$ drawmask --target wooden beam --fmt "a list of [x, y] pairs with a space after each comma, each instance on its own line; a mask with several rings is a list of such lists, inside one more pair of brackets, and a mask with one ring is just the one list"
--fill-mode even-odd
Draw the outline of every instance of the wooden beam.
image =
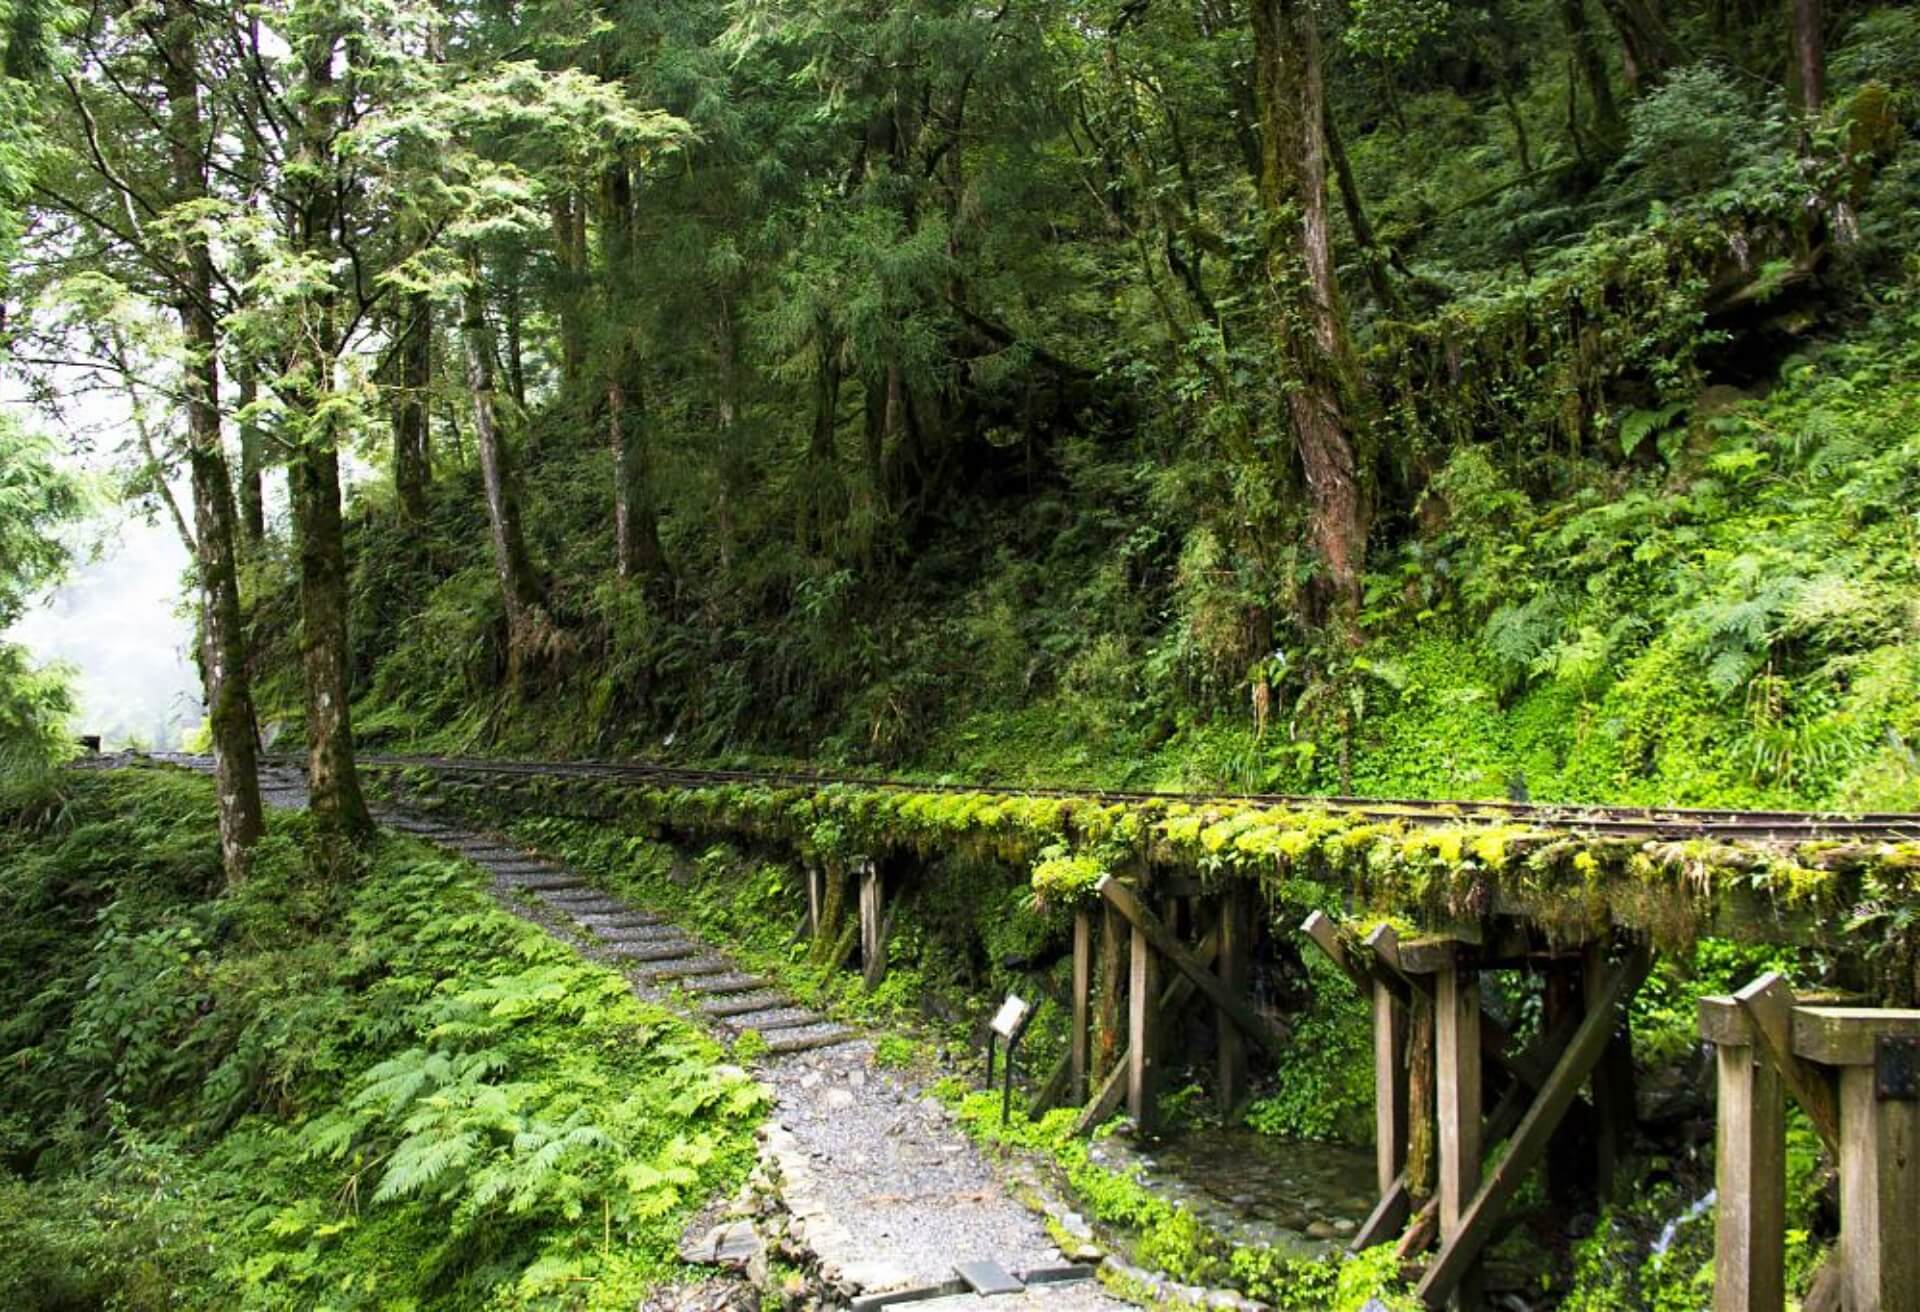
[[[1481, 1002], [1477, 975], [1457, 960], [1435, 973], [1435, 1011], [1439, 1226], [1442, 1243], [1450, 1245], [1461, 1235], [1463, 1214], [1480, 1185], [1482, 1161], [1482, 1067], [1480, 1047]], [[1477, 1305], [1477, 1276], [1470, 1256], [1447, 1291], [1462, 1307]]]
[[1092, 968], [1093, 964], [1092, 912], [1084, 906], [1075, 910], [1073, 930], [1068, 1096], [1074, 1105], [1082, 1105], [1086, 1101], [1090, 1069]]
[[1105, 875], [1097, 886], [1103, 897], [1126, 917], [1135, 930], [1136, 954], [1142, 941], [1166, 957], [1180, 972], [1192, 980], [1202, 993], [1237, 1025], [1245, 1035], [1271, 1054], [1279, 1055], [1285, 1047], [1289, 1032], [1260, 1013], [1246, 998], [1232, 991], [1194, 956], [1140, 900], [1133, 890], [1110, 875]]
[[1121, 1065], [1120, 1054], [1125, 1049], [1121, 1036], [1121, 1000], [1125, 983], [1124, 943], [1127, 931], [1123, 917], [1109, 904], [1102, 903], [1102, 920], [1096, 967], [1096, 999], [1091, 1083], [1099, 1084]]
[[1158, 1069], [1159, 989], [1159, 966], [1150, 937], [1136, 921], [1130, 939], [1129, 1003], [1129, 1044], [1127, 1092], [1129, 1111], [1141, 1136], [1151, 1135], [1156, 1127]]
[[1795, 1053], [1793, 1038], [1795, 998], [1783, 975], [1770, 971], [1732, 996], [1750, 1023], [1754, 1046], [1775, 1066], [1787, 1091], [1798, 1102], [1837, 1161], [1841, 1144], [1838, 1100], [1831, 1076]]
[[1625, 960], [1610, 971], [1605, 986], [1588, 1001], [1588, 1011], [1510, 1140], [1507, 1151], [1458, 1218], [1456, 1226], [1418, 1284], [1415, 1292], [1431, 1307], [1440, 1307], [1459, 1289], [1492, 1236], [1504, 1210], [1544, 1152], [1547, 1141], [1598, 1062], [1618, 1022], [1618, 1010], [1644, 978], [1651, 962], [1651, 951], [1643, 945], [1636, 945]]
[[810, 860], [806, 866], [807, 924], [809, 937], [816, 937], [820, 934], [824, 896], [824, 876], [819, 860]]
[[1747, 1028], [1747, 1043], [1729, 1042], [1730, 1034], [1715, 1040], [1718, 1081], [1716, 1120], [1716, 1175], [1714, 1312], [1781, 1312], [1784, 1306], [1785, 1162], [1784, 1098], [1778, 1070], [1753, 1047], [1750, 1022], [1739, 1005], [1726, 998], [1727, 1009]]
[[[1251, 980], [1252, 921], [1245, 883], [1236, 880], [1229, 883], [1216, 900], [1216, 928], [1219, 938], [1219, 967], [1222, 984], [1236, 997], [1248, 997]], [[1246, 1037], [1226, 1013], [1216, 1009], [1217, 1088], [1219, 1109], [1224, 1120], [1235, 1121], [1248, 1095], [1248, 1069]]]
[[1373, 981], [1368, 972], [1352, 959], [1340, 938], [1338, 929], [1333, 920], [1324, 911], [1314, 910], [1302, 923], [1301, 930], [1337, 968], [1347, 975], [1357, 989], [1364, 994], [1370, 991]]
[[1920, 1040], [1920, 1010], [1797, 1005], [1792, 1008], [1790, 1026], [1792, 1050], [1796, 1056], [1823, 1066], [1874, 1065], [1877, 1044], [1884, 1039], [1911, 1041]]

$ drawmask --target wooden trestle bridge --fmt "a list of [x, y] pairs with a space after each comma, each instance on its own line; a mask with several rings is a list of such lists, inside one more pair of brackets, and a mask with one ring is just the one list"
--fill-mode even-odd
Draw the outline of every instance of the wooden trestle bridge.
[[[1626, 1004], [1649, 972], [1661, 933], [1660, 910], [1632, 897], [1603, 899], [1568, 930], [1496, 895], [1436, 919], [1428, 906], [1369, 922], [1314, 912], [1299, 929], [1372, 1002], [1379, 1201], [1353, 1241], [1355, 1249], [1393, 1242], [1430, 1307], [1476, 1305], [1483, 1257], [1527, 1176], [1544, 1163], [1554, 1184], [1578, 1177], [1606, 1196], [1635, 1111]], [[1701, 1001], [1700, 1036], [1718, 1050], [1716, 1312], [1776, 1312], [1784, 1306], [1785, 1107], [1789, 1098], [1804, 1109], [1839, 1166], [1842, 1228], [1835, 1259], [1816, 1281], [1815, 1303], [1856, 1312], [1920, 1312], [1920, 1011], [1879, 1008], [1872, 993], [1799, 997], [1772, 975], [1733, 996]], [[1198, 998], [1213, 1014], [1221, 1105], [1235, 1107], [1248, 1089], [1248, 1049], [1285, 1050], [1287, 1026], [1254, 1005], [1249, 978], [1263, 924], [1255, 880], [1141, 855], [1098, 879], [1073, 913], [1070, 1047], [1035, 1106], [1078, 1105], [1089, 1129], [1124, 1105], [1142, 1128], [1152, 1130], [1169, 1023]], [[1180, 807], [1275, 807], [1392, 826], [1522, 829], [1537, 842], [1635, 844], [1668, 852], [1714, 847], [1740, 869], [1790, 850], [1797, 861], [1920, 872], [1920, 815], [1751, 812], [1007, 789], [1008, 796]], [[498, 809], [618, 816], [624, 791], [738, 789], [995, 793], [994, 789], [791, 772], [718, 771], [596, 762], [562, 764], [369, 756], [361, 763], [399, 789], [458, 805], [464, 796]], [[858, 946], [870, 984], [886, 971], [887, 897], [912, 877], [912, 853], [877, 849], [836, 868], [793, 845], [808, 867], [809, 927], [837, 935], [842, 881], [858, 881]], [[1703, 924], [1763, 941], [1850, 946], [1839, 919], [1777, 914], [1736, 886]], [[1545, 981], [1539, 1035], [1523, 1044], [1482, 1005], [1482, 979], [1515, 970]], [[700, 836], [725, 836], [729, 821], [716, 811]], [[1119, 1054], [1102, 1076], [1095, 1054]]]

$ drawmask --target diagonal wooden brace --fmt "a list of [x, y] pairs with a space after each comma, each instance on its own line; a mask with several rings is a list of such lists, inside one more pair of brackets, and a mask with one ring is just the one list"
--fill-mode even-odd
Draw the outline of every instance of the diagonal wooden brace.
[[1164, 956], [1250, 1039], [1274, 1056], [1281, 1054], [1291, 1033], [1259, 1012], [1248, 1000], [1236, 994], [1195, 956], [1141, 901], [1132, 889], [1109, 874], [1101, 879], [1096, 889]]
[[1633, 948], [1626, 959], [1612, 970], [1598, 996], [1590, 998], [1585, 1016], [1510, 1140], [1507, 1153], [1489, 1173], [1460, 1216], [1458, 1227], [1431, 1263], [1415, 1290], [1429, 1307], [1442, 1307], [1469, 1272], [1493, 1234], [1503, 1212], [1546, 1150], [1547, 1143], [1573, 1103], [1579, 1088], [1598, 1064], [1617, 1026], [1619, 1009], [1645, 978], [1653, 957], [1649, 948], [1642, 943]]

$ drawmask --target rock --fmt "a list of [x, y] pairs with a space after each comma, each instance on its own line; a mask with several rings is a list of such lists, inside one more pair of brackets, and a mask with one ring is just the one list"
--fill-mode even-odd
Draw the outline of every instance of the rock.
[[857, 1089], [864, 1088], [867, 1083], [867, 1075], [864, 1069], [855, 1067], [847, 1073], [847, 1082], [853, 1088]]
[[800, 1079], [800, 1087], [804, 1090], [811, 1090], [819, 1085], [823, 1078], [817, 1071], [811, 1071]]
[[1337, 1233], [1335, 1227], [1323, 1220], [1316, 1219], [1306, 1227], [1304, 1233], [1310, 1238], [1320, 1240], [1330, 1240], [1336, 1237]]
[[764, 1262], [764, 1246], [753, 1224], [747, 1221], [737, 1221], [713, 1227], [698, 1238], [683, 1240], [678, 1255], [689, 1263], [724, 1266], [731, 1269], [747, 1270], [754, 1262]]
[[852, 1107], [856, 1100], [854, 1095], [850, 1090], [842, 1088], [835, 1088], [827, 1091], [823, 1100], [825, 1106], [832, 1110], [842, 1110]]
[[1355, 1222], [1349, 1219], [1343, 1218], [1333, 1221], [1333, 1228], [1338, 1234], [1343, 1235], [1351, 1234], [1357, 1227]]

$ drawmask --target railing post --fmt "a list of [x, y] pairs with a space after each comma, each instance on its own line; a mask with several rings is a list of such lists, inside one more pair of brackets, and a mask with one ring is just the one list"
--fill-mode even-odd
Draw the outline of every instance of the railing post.
[[1156, 1120], [1158, 1063], [1156, 1050], [1159, 995], [1159, 967], [1155, 952], [1144, 931], [1136, 924], [1130, 928], [1128, 1109], [1142, 1137], [1153, 1132]]
[[1839, 1249], [1844, 1306], [1853, 1312], [1920, 1312], [1920, 1011], [1800, 1005], [1793, 1012], [1793, 1048], [1797, 1057], [1838, 1070], [1840, 1139], [1839, 1167], [1841, 1218]]
[[1075, 1106], [1084, 1106], [1088, 1096], [1090, 1044], [1092, 971], [1092, 913], [1086, 906], [1075, 909], [1073, 925], [1069, 1101]]
[[1779, 1071], [1756, 1049], [1751, 1020], [1733, 997], [1706, 997], [1699, 1002], [1700, 1035], [1715, 1046], [1717, 1067], [1716, 1176], [1714, 1312], [1780, 1312], [1784, 1306], [1785, 1174], [1784, 1099]]

